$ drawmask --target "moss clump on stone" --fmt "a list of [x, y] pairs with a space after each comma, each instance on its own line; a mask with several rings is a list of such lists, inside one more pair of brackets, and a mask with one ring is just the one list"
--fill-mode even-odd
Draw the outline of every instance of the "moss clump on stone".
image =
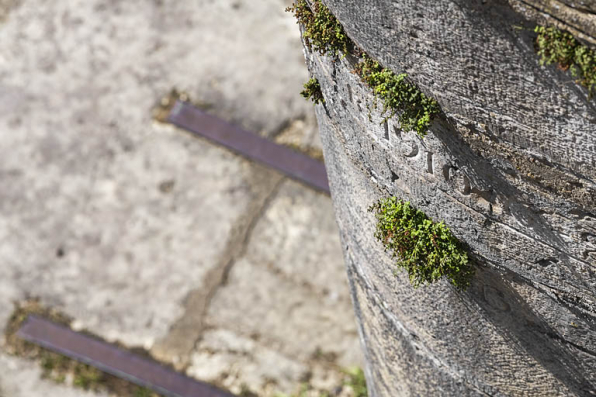
[[304, 98], [312, 100], [315, 104], [324, 103], [325, 101], [322, 93], [320, 84], [316, 78], [311, 78], [308, 82], [304, 84], [304, 90], [300, 92]]
[[405, 202], [394, 197], [379, 200], [368, 209], [376, 214], [377, 224], [375, 237], [383, 243], [387, 251], [391, 251], [394, 257], [399, 258], [397, 265], [407, 271], [412, 285], [416, 287], [426, 283], [433, 283], [445, 276], [452, 285], [461, 291], [469, 286], [474, 270], [469, 262], [467, 254], [460, 244], [443, 222], [437, 223], [428, 218], [423, 212], [412, 207], [409, 202]]
[[541, 65], [549, 65], [553, 63], [558, 63], [560, 68], [564, 70], [569, 69], [572, 76], [577, 78], [577, 82], [588, 88], [590, 98], [596, 90], [596, 52], [583, 45], [570, 34], [553, 27], [536, 26], [535, 31], [538, 35], [536, 42], [537, 51], [541, 59], [540, 61]]
[[[310, 50], [318, 51], [321, 55], [330, 54], [334, 56], [341, 52], [347, 55], [352, 49], [352, 55], [361, 59], [357, 65], [355, 71], [372, 89], [375, 96], [381, 99], [383, 103], [383, 111], [386, 115], [384, 121], [399, 113], [399, 120], [401, 128], [406, 131], [413, 130], [417, 132], [419, 136], [424, 137], [434, 116], [439, 113], [439, 107], [437, 102], [423, 93], [413, 84], [406, 81], [407, 74], [396, 74], [370, 58], [360, 49], [354, 46], [352, 42], [346, 34], [342, 26], [325, 5], [319, 0], [313, 0], [310, 7], [306, 0], [298, 0], [290, 7], [285, 10], [293, 13], [299, 22], [304, 28], [303, 36], [306, 47]], [[305, 90], [301, 93], [306, 99], [310, 98], [316, 103], [324, 102], [318, 82], [312, 78], [305, 86]]]
[[399, 113], [400, 126], [404, 131], [415, 130], [420, 137], [425, 137], [431, 121], [439, 112], [438, 103], [433, 98], [429, 98], [413, 84], [406, 81], [407, 74], [396, 74], [387, 68], [383, 68], [380, 64], [364, 54], [361, 61], [356, 67], [355, 72], [372, 88], [374, 95], [383, 101], [383, 112], [387, 114], [385, 121]]
[[319, 0], [314, 0], [311, 8], [306, 0], [299, 0], [285, 10], [288, 12], [292, 12], [297, 19], [297, 22], [304, 27], [303, 37], [305, 44], [308, 49], [317, 51], [322, 55], [329, 54], [334, 56], [341, 52], [347, 54], [350, 43], [350, 39], [346, 35], [342, 26], [325, 5]]

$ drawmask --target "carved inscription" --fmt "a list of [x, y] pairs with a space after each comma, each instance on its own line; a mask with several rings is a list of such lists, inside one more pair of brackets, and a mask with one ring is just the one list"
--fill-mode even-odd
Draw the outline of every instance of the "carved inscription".
[[596, 265], [596, 235], [591, 233], [582, 233], [582, 240], [586, 243], [587, 249], [583, 253], [583, 258]]
[[[406, 158], [413, 158], [418, 156], [422, 152], [422, 159], [419, 165], [426, 174], [435, 175], [435, 169], [441, 170], [443, 180], [453, 187], [453, 189], [465, 196], [469, 196], [473, 193], [477, 193], [474, 196], [475, 201], [483, 201], [483, 207], [489, 208], [489, 202], [493, 202], [490, 189], [484, 190], [472, 184], [469, 177], [460, 169], [453, 165], [447, 162], [443, 158], [435, 156], [434, 152], [425, 149], [413, 139], [400, 139], [398, 134], [398, 151], [400, 155]], [[386, 138], [388, 134], [388, 125], [384, 123]]]
[[433, 174], [433, 153], [429, 152], [427, 152], [426, 155], [427, 164], [426, 165], [426, 172], [432, 174]]
[[447, 164], [443, 166], [443, 176], [445, 181], [449, 182], [453, 186], [455, 190], [462, 194], [467, 196], [471, 194], [472, 189], [469, 178], [458, 169], [450, 165]]
[[418, 144], [417, 146], [416, 142], [408, 140], [402, 140], [400, 146], [400, 151], [403, 156], [408, 157], [414, 157], [419, 153]]

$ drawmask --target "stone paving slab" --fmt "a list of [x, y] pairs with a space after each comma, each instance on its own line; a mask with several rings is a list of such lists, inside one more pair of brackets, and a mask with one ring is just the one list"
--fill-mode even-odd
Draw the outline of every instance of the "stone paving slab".
[[[253, 229], [266, 227], [258, 221], [265, 208], [288, 208], [273, 202], [277, 189], [289, 189], [280, 175], [173, 128], [151, 121], [151, 110], [173, 87], [185, 91], [215, 114], [265, 136], [286, 138], [303, 148], [319, 147], [311, 105], [297, 94], [308, 77], [294, 20], [283, 11], [288, 1], [145, 1], [77, 0], [73, 1], [5, 0], [0, 3], [0, 242], [0, 323], [6, 323], [14, 302], [32, 296], [74, 318], [76, 328], [86, 328], [106, 339], [149, 349], [157, 357], [185, 369], [196, 354], [211, 300], [243, 254]], [[343, 264], [330, 210], [299, 227], [326, 230], [315, 249], [314, 238], [298, 228], [287, 228], [286, 243], [278, 238], [270, 244], [287, 244], [293, 239], [305, 239], [313, 251], [296, 253], [313, 274], [308, 281], [322, 290], [328, 276], [332, 277], [321, 296], [336, 296], [346, 319], [352, 316], [344, 280], [326, 268], [335, 266], [343, 275]], [[0, 384], [6, 395], [19, 388], [17, 373], [37, 374], [34, 370], [6, 364], [13, 361], [0, 351]], [[260, 254], [275, 262], [281, 275], [290, 271], [281, 264], [259, 247]], [[323, 197], [303, 205], [330, 206], [329, 198]], [[325, 258], [326, 264], [318, 269], [311, 264], [313, 257]], [[349, 331], [345, 345], [352, 345], [357, 338]], [[278, 253], [280, 262], [290, 260]], [[274, 238], [260, 231], [261, 238]], [[297, 184], [296, 193], [306, 189]], [[288, 354], [271, 349], [272, 354]]]
[[275, 198], [256, 225], [247, 248], [246, 257], [252, 262], [265, 266], [282, 277], [309, 288], [322, 296], [351, 304], [349, 296], [344, 294], [347, 277], [343, 268], [343, 257], [336, 254], [340, 243], [336, 225], [333, 215], [333, 206], [328, 196], [308, 189], [298, 182], [286, 181], [281, 187]]
[[[224, 286], [218, 290], [211, 303], [206, 320], [209, 330], [199, 344], [188, 373], [240, 390], [243, 386], [254, 392], [264, 390], [290, 391], [297, 380], [307, 380], [321, 387], [336, 385], [338, 380], [337, 367], [360, 364], [360, 352], [357, 340], [357, 330], [351, 310], [351, 301], [345, 292], [346, 280], [342, 257], [335, 254], [340, 245], [329, 197], [305, 188], [297, 182], [288, 180], [284, 182], [252, 232], [244, 254], [233, 266]], [[245, 361], [246, 371], [237, 371], [238, 360]], [[261, 375], [257, 377], [251, 367], [261, 367]], [[313, 366], [318, 367], [313, 375]]]

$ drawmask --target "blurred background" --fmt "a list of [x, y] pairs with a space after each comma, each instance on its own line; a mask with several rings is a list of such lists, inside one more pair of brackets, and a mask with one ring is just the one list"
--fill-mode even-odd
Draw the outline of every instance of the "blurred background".
[[291, 0], [0, 0], [0, 324], [6, 329], [0, 345], [0, 397], [114, 395], [95, 374], [91, 382], [81, 381], [80, 374], [15, 344], [9, 330], [17, 315], [30, 310], [66, 319], [70, 326], [134, 350], [142, 350], [188, 376], [214, 384], [239, 395], [275, 396], [281, 394], [294, 395], [308, 389], [312, 395], [352, 395], [345, 387], [345, 369], [362, 366], [358, 337], [330, 197], [281, 174], [167, 124], [154, 121], [155, 109], [174, 88], [213, 115], [274, 141], [320, 159], [321, 153], [313, 105], [298, 95], [309, 76], [304, 63], [299, 31], [292, 14], [284, 12]]

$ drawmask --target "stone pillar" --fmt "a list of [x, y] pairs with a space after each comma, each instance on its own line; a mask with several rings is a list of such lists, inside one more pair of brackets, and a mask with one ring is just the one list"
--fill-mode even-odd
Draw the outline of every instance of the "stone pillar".
[[[328, 0], [324, 1], [356, 45], [393, 72], [406, 74], [424, 93], [437, 99], [443, 113], [435, 118], [424, 140], [412, 132], [402, 131], [394, 118], [383, 124], [380, 109], [374, 110], [372, 92], [353, 71], [354, 57], [333, 58], [306, 51], [308, 67], [320, 83], [326, 102], [316, 106], [334, 204], [367, 362], [367, 376], [371, 396], [596, 396], [596, 99], [589, 99], [587, 90], [574, 83], [569, 73], [552, 66], [540, 66], [534, 48], [533, 26], [538, 22], [554, 22], [578, 33], [585, 43], [594, 42], [594, 1], [487, 0]], [[406, 273], [395, 271], [394, 261], [374, 237], [375, 219], [366, 209], [378, 199], [391, 196], [407, 200], [434, 220], [443, 220], [466, 247], [477, 271], [469, 289], [459, 293], [445, 281], [415, 289], [410, 286]], [[563, 8], [576, 17], [562, 15]], [[553, 9], [561, 14], [549, 19]]]

